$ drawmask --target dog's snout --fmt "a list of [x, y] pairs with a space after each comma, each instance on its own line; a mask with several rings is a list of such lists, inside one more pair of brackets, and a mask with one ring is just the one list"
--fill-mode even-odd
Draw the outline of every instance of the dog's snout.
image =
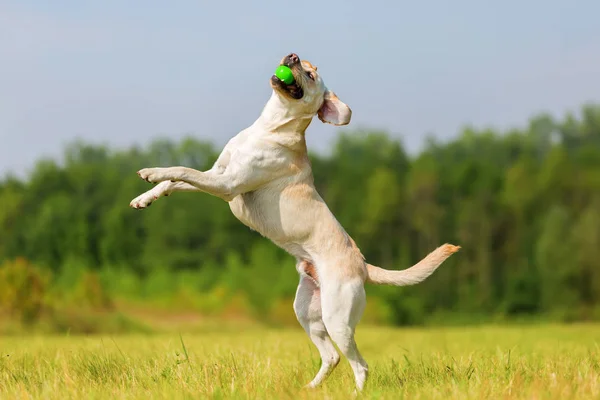
[[292, 53], [287, 56], [286, 56], [284, 60], [284, 64], [288, 66], [298, 63], [300, 60], [297, 54], [293, 53]]

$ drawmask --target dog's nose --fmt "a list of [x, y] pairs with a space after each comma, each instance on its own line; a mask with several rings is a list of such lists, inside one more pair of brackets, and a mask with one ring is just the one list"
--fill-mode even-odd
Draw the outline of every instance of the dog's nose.
[[288, 66], [298, 63], [300, 61], [298, 55], [294, 53], [292, 53], [287, 56], [286, 56], [284, 60], [284, 64]]

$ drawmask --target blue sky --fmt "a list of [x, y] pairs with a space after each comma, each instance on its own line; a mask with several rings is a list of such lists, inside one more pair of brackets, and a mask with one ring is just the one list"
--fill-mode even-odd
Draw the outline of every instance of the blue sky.
[[[600, 2], [591, 0], [467, 1], [361, 1], [347, 0], [287, 2], [279, 1], [129, 1], [0, 0], [0, 174], [10, 171], [23, 175], [40, 156], [59, 156], [65, 144], [77, 138], [117, 146], [140, 145], [158, 136], [176, 139], [188, 134], [220, 144], [254, 121], [270, 94], [268, 80], [281, 57], [292, 51], [317, 65], [328, 86], [354, 110], [350, 128], [371, 127], [385, 129], [402, 139], [409, 151], [417, 150], [428, 132], [444, 140], [455, 136], [463, 125], [506, 127], [524, 125], [531, 115], [545, 111], [559, 117], [568, 111], [577, 111], [583, 102], [600, 101]], [[341, 129], [322, 124], [316, 118], [306, 134], [310, 149], [325, 152]]]

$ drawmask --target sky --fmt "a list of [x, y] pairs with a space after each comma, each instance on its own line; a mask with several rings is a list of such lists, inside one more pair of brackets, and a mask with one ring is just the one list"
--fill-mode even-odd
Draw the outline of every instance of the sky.
[[464, 126], [505, 128], [525, 126], [529, 118], [544, 111], [560, 118], [567, 112], [577, 112], [583, 103], [600, 101], [600, 2], [593, 0], [508, 0], [497, 2], [476, 0], [370, 1], [343, 0], [286, 2], [282, 1], [220, 1], [182, 0], [164, 1], [0, 0], [0, 176], [9, 172], [23, 176], [42, 157], [60, 158], [65, 145], [77, 139], [118, 148], [145, 144], [160, 136], [176, 140], [188, 135], [220, 145], [256, 119], [270, 95], [269, 79], [281, 58], [292, 51], [316, 65], [327, 86], [353, 109], [353, 120], [346, 128], [324, 125], [316, 117], [306, 133], [309, 151], [326, 152], [342, 130], [370, 128], [387, 130], [412, 152], [417, 151], [429, 133], [443, 141], [455, 137]]

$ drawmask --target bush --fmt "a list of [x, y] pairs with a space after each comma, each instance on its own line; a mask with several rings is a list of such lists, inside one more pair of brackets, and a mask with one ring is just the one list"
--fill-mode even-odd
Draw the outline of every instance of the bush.
[[24, 324], [30, 324], [38, 320], [41, 316], [43, 312], [49, 309], [46, 296], [48, 284], [50, 280], [50, 274], [46, 269], [43, 273], [41, 269], [36, 268], [24, 258], [18, 258], [12, 261], [5, 261], [0, 268], [0, 308], [3, 312], [7, 312], [10, 316], [18, 318]]

